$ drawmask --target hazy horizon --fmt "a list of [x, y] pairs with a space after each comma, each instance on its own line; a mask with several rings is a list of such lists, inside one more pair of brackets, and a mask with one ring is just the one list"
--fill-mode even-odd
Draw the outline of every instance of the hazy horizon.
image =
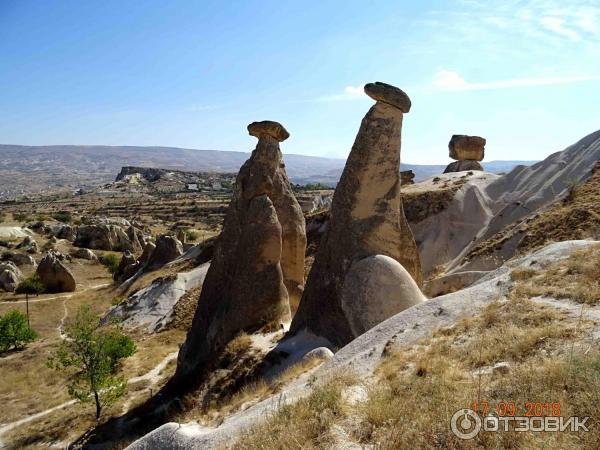
[[600, 128], [600, 59], [600, 5], [593, 1], [517, 0], [484, 2], [471, 0], [407, 3], [376, 2], [367, 7], [360, 1], [324, 2], [309, 7], [303, 2], [252, 1], [235, 4], [211, 1], [87, 2], [64, 0], [50, 3], [7, 0], [0, 3], [0, 82], [4, 89], [0, 101], [0, 140], [25, 145], [48, 145], [69, 142], [94, 142], [106, 145], [169, 146], [184, 148], [223, 148], [227, 151], [250, 151], [256, 143], [245, 131], [249, 122], [267, 119], [280, 121], [292, 135], [282, 146], [284, 153], [346, 158], [363, 116], [373, 102], [361, 92], [365, 82], [384, 81], [404, 89], [412, 100], [412, 110], [404, 116], [402, 158], [418, 164], [444, 164], [449, 162], [447, 144], [452, 134], [475, 134], [487, 138], [486, 155], [489, 160], [540, 160]]

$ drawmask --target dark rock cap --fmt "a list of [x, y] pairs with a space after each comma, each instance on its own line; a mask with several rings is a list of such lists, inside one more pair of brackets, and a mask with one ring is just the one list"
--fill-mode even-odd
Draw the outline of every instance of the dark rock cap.
[[280, 123], [274, 121], [270, 121], [266, 121], [254, 122], [248, 125], [247, 129], [250, 135], [259, 138], [265, 134], [271, 136], [279, 142], [286, 140], [290, 136], [288, 132]]
[[410, 112], [411, 104], [411, 100], [405, 92], [394, 86], [380, 82], [376, 82], [374, 83], [369, 83], [364, 86], [364, 90], [367, 95], [377, 101], [380, 101], [396, 107], [404, 113]]

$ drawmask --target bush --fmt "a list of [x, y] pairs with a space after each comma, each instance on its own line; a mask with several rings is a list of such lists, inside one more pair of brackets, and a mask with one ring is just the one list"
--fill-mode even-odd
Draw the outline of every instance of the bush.
[[4, 213], [0, 213], [0, 223], [4, 222], [5, 220], [5, 215]]
[[70, 212], [66, 211], [60, 211], [52, 215], [53, 218], [58, 221], [64, 223], [69, 223], [72, 221], [72, 217]]
[[188, 241], [196, 241], [199, 237], [199, 233], [193, 230], [187, 230], [185, 233], [187, 242]]
[[25, 222], [29, 220], [29, 218], [27, 214], [23, 213], [13, 213], [13, 219], [18, 222]]
[[38, 275], [35, 274], [22, 280], [16, 288], [15, 293], [19, 294], [38, 295], [44, 292], [45, 287]]
[[37, 338], [38, 334], [27, 325], [27, 316], [18, 310], [13, 310], [0, 317], [0, 353], [8, 351], [12, 348], [17, 349], [21, 349], [28, 343], [33, 341]]
[[100, 263], [107, 267], [107, 269], [111, 274], [115, 274], [117, 271], [119, 266], [120, 260], [118, 256], [113, 254], [106, 254], [99, 257], [99, 259]]

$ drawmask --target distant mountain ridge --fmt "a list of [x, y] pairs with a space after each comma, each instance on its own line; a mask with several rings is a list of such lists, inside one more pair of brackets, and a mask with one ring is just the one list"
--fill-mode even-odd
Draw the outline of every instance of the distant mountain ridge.
[[[249, 152], [211, 150], [198, 150], [173, 147], [159, 147], [75, 145], [29, 146], [0, 144], [0, 196], [4, 197], [27, 193], [37, 192], [47, 189], [71, 189], [94, 186], [112, 181], [124, 165], [188, 171], [215, 172], [237, 172], [241, 166], [249, 156]], [[284, 154], [286, 169], [292, 182], [302, 184], [320, 182], [335, 185], [345, 165], [345, 159], [327, 158], [294, 154]], [[414, 170], [417, 181], [442, 172], [446, 165], [420, 165], [402, 164], [402, 170]], [[531, 165], [534, 161], [493, 161], [483, 164], [486, 169], [495, 172], [504, 172], [519, 164]]]

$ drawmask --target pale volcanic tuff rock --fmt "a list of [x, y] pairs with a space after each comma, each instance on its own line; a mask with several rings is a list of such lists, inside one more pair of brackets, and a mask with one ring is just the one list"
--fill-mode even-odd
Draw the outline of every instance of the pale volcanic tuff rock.
[[52, 293], [65, 292], [73, 292], [76, 288], [76, 283], [73, 275], [68, 268], [61, 263], [60, 254], [52, 251], [49, 251], [40, 262], [36, 272], [46, 289], [46, 292]]
[[[368, 319], [355, 324], [357, 310], [348, 311], [349, 301], [344, 301], [344, 288], [368, 277], [371, 270], [362, 268], [361, 260], [378, 255], [384, 255], [398, 262], [414, 279], [414, 297], [419, 296], [418, 287], [422, 282], [421, 267], [416, 245], [403, 211], [400, 193], [400, 150], [403, 113], [410, 109], [410, 98], [398, 88], [382, 83], [365, 85], [365, 92], [377, 101], [364, 118], [333, 198], [329, 225], [322, 239], [300, 304], [291, 326], [291, 332], [296, 333], [304, 329], [326, 338], [334, 345], [344, 345], [356, 337], [361, 329], [372, 326], [375, 321], [372, 317], [382, 320], [402, 310], [404, 304], [396, 300], [389, 300], [395, 305], [375, 313]], [[398, 289], [404, 289], [406, 280], [397, 268], [388, 269], [399, 273], [389, 276]], [[361, 307], [371, 311], [371, 305], [363, 305]], [[363, 296], [365, 302], [372, 301]]]
[[155, 270], [174, 260], [183, 254], [183, 245], [175, 236], [163, 235], [157, 236], [155, 247], [148, 259], [147, 266], [147, 270]]
[[251, 135], [258, 137], [258, 143], [249, 160], [241, 167], [236, 180], [234, 193], [227, 212], [222, 231], [214, 250], [214, 255], [204, 283], [196, 313], [185, 343], [179, 353], [176, 378], [184, 383], [189, 382], [192, 375], [200, 376], [201, 372], [227, 343], [241, 331], [251, 332], [264, 327], [279, 327], [281, 323], [290, 320], [289, 296], [300, 296], [303, 288], [303, 268], [306, 243], [305, 224], [301, 209], [292, 192], [285, 170], [279, 144], [290, 135], [279, 123], [266, 121], [249, 124], [248, 130]]
[[9, 261], [9, 262], [0, 263], [0, 289], [9, 292], [14, 292], [19, 283], [19, 282], [22, 277], [22, 273], [21, 272], [14, 263]]

